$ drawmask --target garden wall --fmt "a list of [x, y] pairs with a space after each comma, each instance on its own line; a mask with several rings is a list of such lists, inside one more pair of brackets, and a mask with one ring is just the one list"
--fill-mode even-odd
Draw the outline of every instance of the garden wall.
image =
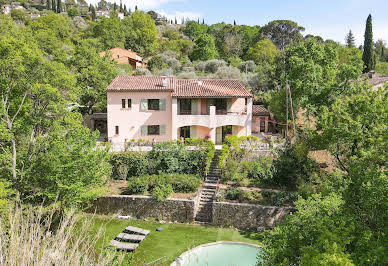
[[98, 214], [118, 214], [126, 216], [131, 216], [139, 218], [160, 218], [167, 221], [186, 223], [190, 223], [194, 222], [194, 212], [195, 200], [177, 199], [168, 199], [162, 202], [158, 202], [154, 200], [149, 196], [143, 196], [133, 195], [129, 196], [125, 195], [114, 195], [112, 196], [102, 197], [95, 201], [94, 205], [89, 210], [89, 212], [95, 212]]
[[270, 228], [275, 226], [277, 222], [279, 222], [284, 219], [285, 216], [289, 214], [296, 209], [289, 207], [266, 206], [251, 204], [233, 203], [221, 202], [213, 202], [212, 223], [217, 226], [232, 226], [241, 229], [258, 229], [259, 227]]

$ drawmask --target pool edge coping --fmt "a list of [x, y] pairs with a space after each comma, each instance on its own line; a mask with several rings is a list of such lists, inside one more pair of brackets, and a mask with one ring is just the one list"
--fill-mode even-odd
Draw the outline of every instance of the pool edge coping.
[[221, 244], [241, 244], [250, 246], [258, 248], [263, 248], [262, 246], [255, 244], [247, 242], [225, 241], [216, 241], [218, 242], [214, 242], [203, 244], [202, 244], [184, 252], [171, 263], [170, 266], [177, 266], [181, 265], [179, 264], [183, 259], [182, 257], [190, 253], [195, 250], [200, 248], [205, 247]]

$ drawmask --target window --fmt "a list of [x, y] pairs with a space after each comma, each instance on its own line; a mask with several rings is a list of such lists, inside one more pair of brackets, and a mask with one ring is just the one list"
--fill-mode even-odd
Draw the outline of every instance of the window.
[[180, 130], [180, 137], [186, 139], [186, 138], [190, 138], [190, 126], [183, 126], [185, 127], [181, 127]]
[[265, 120], [260, 120], [260, 132], [265, 132]]
[[160, 126], [158, 125], [149, 125], [147, 129], [148, 135], [160, 135]]
[[128, 99], [128, 108], [131, 108], [131, 99]]
[[126, 100], [124, 99], [122, 99], [122, 108], [125, 108], [126, 106]]
[[118, 56], [117, 54], [117, 58], [120, 58], [119, 54]]
[[119, 135], [119, 126], [115, 126], [115, 134], [118, 135]]
[[191, 113], [192, 108], [191, 99], [179, 99], [179, 102], [180, 114], [186, 115], [184, 114], [191, 114], [192, 112]]
[[161, 109], [159, 108], [160, 104], [159, 103], [159, 99], [148, 99], [148, 110], [157, 110]]

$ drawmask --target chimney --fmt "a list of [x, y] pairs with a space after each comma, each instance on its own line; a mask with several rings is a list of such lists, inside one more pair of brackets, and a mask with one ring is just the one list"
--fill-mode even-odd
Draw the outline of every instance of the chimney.
[[164, 87], [168, 87], [169, 83], [169, 77], [162, 77], [162, 86]]

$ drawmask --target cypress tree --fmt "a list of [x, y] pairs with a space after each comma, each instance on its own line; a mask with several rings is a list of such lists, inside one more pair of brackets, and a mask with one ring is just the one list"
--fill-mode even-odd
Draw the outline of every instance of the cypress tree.
[[96, 11], [95, 7], [91, 5], [91, 17], [94, 22], [96, 19]]
[[347, 34], [345, 38], [346, 44], [347, 47], [351, 48], [355, 47], [355, 38], [351, 30], [350, 30], [348, 34]]
[[57, 13], [61, 13], [62, 11], [61, 0], [57, 0]]
[[372, 17], [370, 14], [367, 19], [365, 32], [364, 39], [364, 49], [362, 58], [364, 62], [364, 73], [366, 73], [374, 69], [375, 65], [375, 63], [374, 65], [375, 60], [373, 52], [373, 38], [372, 21]]
[[236, 26], [236, 21], [234, 19], [234, 26]]
[[47, 0], [46, 5], [46, 9], [49, 10], [51, 9], [51, 1], [49, 0]]
[[204, 26], [205, 22], [204, 19], [203, 17], [202, 23]]
[[119, 12], [123, 12], [123, 8], [122, 1], [120, 0], [120, 3]]
[[177, 24], [177, 18], [175, 16], [175, 24]]
[[57, 13], [56, 12], [56, 4], [55, 0], [52, 0], [52, 6], [51, 4], [53, 12]]
[[135, 11], [139, 10], [138, 9], [137, 5], [135, 5]]

